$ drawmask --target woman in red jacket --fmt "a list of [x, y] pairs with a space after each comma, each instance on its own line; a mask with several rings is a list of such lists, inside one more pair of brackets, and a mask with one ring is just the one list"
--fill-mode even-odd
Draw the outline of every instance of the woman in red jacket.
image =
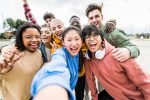
[[[102, 37], [101, 33], [102, 32], [95, 27], [97, 26], [92, 25], [88, 25], [84, 27], [82, 32], [84, 41], [88, 49], [87, 53], [85, 55], [86, 59], [85, 60], [86, 73], [86, 77], [90, 91], [91, 91], [92, 99], [93, 100], [103, 100], [103, 94], [105, 94], [105, 90], [109, 93], [113, 98], [110, 97], [109, 99], [122, 100], [150, 100], [150, 77], [143, 72], [140, 65], [138, 65], [136, 61], [132, 58], [129, 59], [123, 62], [120, 62], [115, 59], [112, 55], [112, 50], [115, 49], [112, 45], [111, 45]], [[97, 79], [102, 85], [105, 89], [103, 92], [102, 91], [99, 95], [96, 88], [95, 80], [95, 76]]]

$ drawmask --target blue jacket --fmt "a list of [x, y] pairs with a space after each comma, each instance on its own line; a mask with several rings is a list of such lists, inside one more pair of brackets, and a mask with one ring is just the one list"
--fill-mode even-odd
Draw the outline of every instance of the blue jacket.
[[31, 88], [31, 92], [32, 96], [35, 96], [41, 88], [42, 88], [48, 85], [55, 84], [56, 84], [63, 87], [64, 88], [68, 91], [69, 97], [70, 100], [75, 100], [75, 96], [73, 92], [74, 87], [75, 88], [77, 81], [78, 77], [79, 63], [79, 54], [75, 56], [74, 57], [70, 55], [68, 51], [63, 47], [59, 49], [52, 55], [52, 57], [51, 62], [50, 62], [44, 66], [42, 68], [35, 76], [32, 83]]

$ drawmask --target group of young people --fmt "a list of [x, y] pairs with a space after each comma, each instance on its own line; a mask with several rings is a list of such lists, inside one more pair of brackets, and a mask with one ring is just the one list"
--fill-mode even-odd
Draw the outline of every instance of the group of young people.
[[[86, 82], [91, 93], [92, 100], [135, 100], [150, 100], [150, 76], [143, 72], [142, 67], [134, 59], [139, 56], [140, 52], [136, 45], [132, 44], [129, 39], [127, 35], [121, 30], [116, 27], [116, 20], [109, 20], [105, 26], [102, 22], [103, 20], [102, 10], [102, 6], [95, 4], [89, 4], [86, 10], [86, 15], [88, 18], [89, 25], [84, 26], [82, 30], [79, 17], [75, 16], [71, 17], [70, 21], [70, 26], [65, 28], [64, 23], [60, 20], [55, 18], [54, 14], [50, 14], [50, 17], [44, 17], [47, 24], [40, 28], [33, 16], [27, 4], [26, 0], [23, 0], [24, 4], [26, 18], [31, 22], [20, 26], [16, 33], [16, 41], [14, 45], [9, 46], [2, 48], [2, 53], [0, 57], [0, 95], [2, 99], [7, 100], [13, 99], [14, 100], [27, 100], [31, 99], [40, 100], [44, 99], [65, 100], [83, 100], [84, 96], [85, 86]], [[98, 87], [102, 86], [104, 88], [101, 90], [96, 88], [96, 83], [97, 85], [96, 79], [98, 82]]]

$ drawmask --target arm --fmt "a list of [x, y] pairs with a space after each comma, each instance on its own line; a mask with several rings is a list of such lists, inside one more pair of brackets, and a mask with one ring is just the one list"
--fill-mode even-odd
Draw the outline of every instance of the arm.
[[95, 81], [95, 78], [90, 67], [89, 63], [86, 61], [85, 61], [84, 65], [85, 63], [85, 70], [86, 68], [85, 72], [87, 83], [89, 88], [91, 92], [92, 100], [98, 100], [98, 94]]
[[112, 52], [114, 52], [113, 56], [115, 56], [113, 57], [120, 61], [124, 61], [127, 60], [127, 59], [132, 57], [133, 58], [137, 57], [138, 55], [139, 57], [140, 52], [137, 46], [131, 43], [128, 36], [122, 31], [120, 30], [116, 31], [115, 30], [116, 34], [115, 32], [113, 37], [115, 41], [114, 45], [115, 43], [115, 46], [119, 49], [115, 49], [117, 50]]
[[[58, 53], [56, 53], [52, 55], [52, 59], [51, 62], [50, 62], [44, 66], [42, 68], [35, 76], [32, 83], [31, 88], [31, 92], [34, 97], [41, 91], [43, 90], [43, 91], [50, 86], [60, 86], [60, 87], [65, 89], [68, 93], [68, 96], [69, 98], [74, 100], [74, 94], [70, 87], [70, 73], [67, 67], [66, 60], [65, 62], [65, 57], [57, 52]], [[41, 92], [41, 93], [45, 93], [43, 92]]]
[[30, 9], [28, 4], [26, 0], [22, 0], [23, 2], [23, 7], [25, 12], [25, 16], [27, 20], [33, 22], [31, 23], [37, 24], [36, 20], [31, 12], [31, 9]]
[[56, 100], [68, 100], [68, 95], [66, 89], [62, 88], [61, 86], [55, 85], [51, 85], [49, 86], [44, 87], [46, 88], [41, 89], [35, 97], [34, 99], [37, 100], [47, 100], [45, 99], [50, 98]]
[[127, 76], [133, 83], [134, 84], [135, 84], [142, 93], [145, 99], [143, 100], [150, 100], [150, 76], [146, 75], [141, 68], [143, 67], [139, 65], [138, 65], [136, 61], [132, 59], [129, 59], [129, 60], [122, 63], [121, 62], [121, 66], [123, 66], [123, 68], [127, 74]]

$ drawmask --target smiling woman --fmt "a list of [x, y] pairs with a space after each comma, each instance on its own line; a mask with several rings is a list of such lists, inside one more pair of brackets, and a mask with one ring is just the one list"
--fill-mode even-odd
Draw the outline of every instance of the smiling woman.
[[5, 53], [5, 55], [1, 55], [0, 64], [0, 97], [1, 97], [5, 100], [11, 100], [9, 99], [18, 100], [29, 100], [31, 96], [30, 93], [30, 87], [31, 81], [36, 72], [40, 69], [43, 63], [42, 61], [42, 57], [41, 53], [38, 49], [38, 47], [40, 43], [40, 35], [41, 33], [39, 28], [37, 25], [30, 23], [25, 23], [24, 25], [20, 26], [18, 30], [17, 29], [15, 48], [13, 45], [12, 49], [10, 48], [9, 52]]
[[[37, 99], [40, 100], [39, 98], [50, 98], [55, 96], [50, 92], [54, 89], [50, 87], [53, 86], [57, 86], [57, 85], [66, 90], [68, 93], [69, 100], [75, 100], [75, 96], [73, 92], [74, 88], [75, 88], [78, 77], [79, 65], [79, 52], [81, 48], [82, 44], [81, 33], [81, 31], [75, 27], [67, 27], [62, 34], [63, 47], [59, 49], [58, 49], [52, 54], [51, 61], [42, 68], [35, 76], [32, 83], [31, 90], [32, 95]], [[60, 98], [54, 100], [67, 100], [57, 96], [54, 98]], [[58, 93], [59, 94], [60, 94], [59, 90]]]

